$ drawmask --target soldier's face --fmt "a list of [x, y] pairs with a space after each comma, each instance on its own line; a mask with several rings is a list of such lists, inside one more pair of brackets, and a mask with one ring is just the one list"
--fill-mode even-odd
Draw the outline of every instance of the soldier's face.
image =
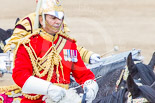
[[[45, 17], [46, 21], [45, 19], [46, 23], [45, 21], [45, 27], [43, 29], [50, 34], [52, 34], [52, 35], [58, 32], [59, 32], [60, 28], [61, 28], [62, 22], [63, 20], [57, 18], [57, 17], [50, 15], [47, 14]], [[43, 27], [43, 26], [42, 25], [42, 27]]]

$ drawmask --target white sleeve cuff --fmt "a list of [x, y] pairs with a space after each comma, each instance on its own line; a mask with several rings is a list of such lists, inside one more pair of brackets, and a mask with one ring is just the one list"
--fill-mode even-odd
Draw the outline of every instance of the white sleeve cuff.
[[32, 94], [36, 94], [47, 95], [47, 91], [49, 86], [51, 83], [47, 81], [43, 80], [33, 76], [30, 76], [26, 81], [22, 88], [22, 92], [25, 93]]

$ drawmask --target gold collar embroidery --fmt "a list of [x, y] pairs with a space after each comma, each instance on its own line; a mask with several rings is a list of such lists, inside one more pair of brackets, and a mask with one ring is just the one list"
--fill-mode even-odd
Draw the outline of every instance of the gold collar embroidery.
[[54, 41], [58, 38], [58, 34], [55, 34], [55, 36], [51, 35], [43, 30], [44, 29], [41, 29], [40, 36], [46, 40], [52, 42], [53, 42], [53, 38], [54, 40]]

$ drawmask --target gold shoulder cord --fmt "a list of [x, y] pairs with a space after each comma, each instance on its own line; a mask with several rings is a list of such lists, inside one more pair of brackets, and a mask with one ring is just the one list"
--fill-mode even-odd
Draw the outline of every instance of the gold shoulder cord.
[[[59, 84], [59, 77], [60, 77], [58, 68], [60, 64], [61, 72], [62, 70], [63, 79], [64, 81], [64, 76], [62, 63], [61, 62], [62, 58], [61, 57], [54, 46], [54, 44], [52, 44], [52, 45], [46, 53], [42, 58], [37, 57], [36, 53], [35, 52], [30, 43], [30, 39], [28, 38], [24, 40], [24, 43], [22, 43], [26, 49], [28, 53], [31, 60], [32, 65], [34, 70], [34, 74], [32, 75], [35, 75], [39, 77], [40, 78], [46, 75], [47, 74], [48, 74], [47, 79], [47, 81], [51, 81], [52, 76], [53, 74], [54, 66], [56, 66], [57, 81]], [[23, 93], [23, 97], [24, 96], [29, 99], [34, 100], [39, 99], [41, 95], [37, 95], [33, 96]], [[42, 67], [39, 63], [40, 61], [45, 60], [46, 57], [47, 59], [48, 60], [44, 63], [46, 63], [45, 67]], [[39, 70], [44, 70], [41, 74]], [[26, 45], [28, 42], [29, 46]]]

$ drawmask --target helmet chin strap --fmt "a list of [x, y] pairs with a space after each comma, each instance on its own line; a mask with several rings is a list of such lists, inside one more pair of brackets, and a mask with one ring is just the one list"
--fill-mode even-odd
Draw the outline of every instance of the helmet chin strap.
[[62, 22], [59, 28], [55, 28], [55, 27], [51, 25], [45, 20], [45, 24], [51, 28], [51, 29], [55, 30], [59, 30], [59, 32], [61, 28], [63, 23]]

